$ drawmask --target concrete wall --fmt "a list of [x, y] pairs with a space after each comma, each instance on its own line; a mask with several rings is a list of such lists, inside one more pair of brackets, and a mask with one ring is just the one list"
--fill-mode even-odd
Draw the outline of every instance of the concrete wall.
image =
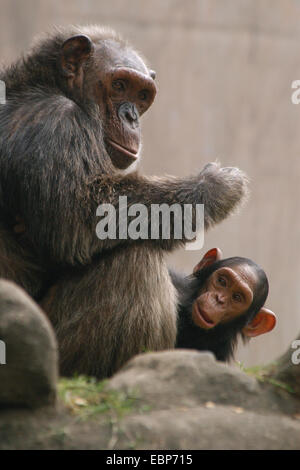
[[[269, 277], [271, 288], [268, 304], [278, 315], [278, 325], [275, 331], [264, 337], [252, 340], [250, 347], [240, 349], [238, 358], [246, 364], [259, 363], [271, 360], [286, 349], [300, 329], [300, 249], [299, 185], [300, 167], [300, 106], [291, 104], [291, 81], [300, 78], [300, 0], [138, 0], [51, 0], [0, 0], [0, 59], [10, 60], [27, 47], [34, 36], [55, 24], [82, 23], [108, 24], [116, 28], [143, 52], [157, 72], [159, 92], [155, 103], [144, 119], [144, 152], [143, 171], [149, 174], [164, 174], [188, 175], [197, 171], [207, 162], [218, 159], [225, 165], [236, 165], [244, 169], [251, 178], [252, 198], [240, 215], [231, 218], [206, 236], [205, 249], [215, 246], [222, 248], [225, 256], [240, 255], [252, 258], [264, 267]], [[182, 251], [171, 256], [171, 263], [189, 272], [202, 253]]]

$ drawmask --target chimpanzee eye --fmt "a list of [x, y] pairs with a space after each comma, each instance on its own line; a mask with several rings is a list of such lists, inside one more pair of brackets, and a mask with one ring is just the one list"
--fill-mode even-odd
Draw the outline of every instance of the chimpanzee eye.
[[149, 93], [148, 90], [141, 90], [138, 95], [139, 99], [143, 101], [146, 101], [148, 97]]
[[235, 302], [242, 302], [242, 296], [238, 293], [234, 293], [232, 297]]
[[124, 81], [120, 80], [114, 80], [112, 83], [112, 88], [115, 90], [121, 92], [119, 91], [124, 91], [125, 89], [125, 85]]
[[226, 281], [223, 277], [219, 276], [218, 278], [218, 282], [221, 286], [226, 287]]

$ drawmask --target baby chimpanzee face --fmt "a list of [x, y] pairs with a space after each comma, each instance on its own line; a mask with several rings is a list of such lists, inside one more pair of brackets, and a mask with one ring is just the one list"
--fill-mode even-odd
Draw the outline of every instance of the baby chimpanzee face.
[[257, 282], [257, 277], [253, 269], [245, 263], [240, 265], [228, 267], [222, 267], [213, 272], [206, 282], [193, 304], [192, 311], [192, 317], [195, 324], [200, 327], [206, 329], [214, 328], [217, 324], [228, 322], [241, 315], [247, 312], [253, 301], [255, 287]]
[[237, 345], [238, 338], [252, 338], [269, 332], [276, 326], [276, 316], [272, 311], [264, 307], [268, 294], [269, 286], [267, 276], [261, 267], [249, 259], [238, 256], [222, 259], [222, 251], [218, 248], [212, 248], [206, 253], [193, 269], [193, 274], [182, 279], [175, 276], [173, 278], [179, 294], [178, 313], [178, 329], [176, 343], [177, 348], [195, 349], [201, 351], [212, 351], [218, 360], [227, 361], [234, 356], [234, 352]]

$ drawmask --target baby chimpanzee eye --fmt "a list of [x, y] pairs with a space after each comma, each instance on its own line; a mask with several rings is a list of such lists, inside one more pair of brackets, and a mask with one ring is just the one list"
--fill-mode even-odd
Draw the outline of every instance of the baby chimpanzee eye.
[[220, 276], [218, 278], [218, 282], [221, 286], [226, 287], [226, 282], [225, 278], [224, 278]]
[[238, 293], [234, 293], [232, 297], [235, 302], [241, 302], [242, 300], [242, 296]]

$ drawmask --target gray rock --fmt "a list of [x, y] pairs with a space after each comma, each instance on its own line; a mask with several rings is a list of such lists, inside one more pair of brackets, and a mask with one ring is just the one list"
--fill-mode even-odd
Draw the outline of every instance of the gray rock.
[[150, 353], [137, 356], [128, 362], [110, 381], [108, 385], [109, 389], [121, 390], [127, 393], [137, 393], [142, 401], [151, 405], [152, 409], [167, 409], [178, 406], [196, 407], [207, 402], [212, 402], [225, 405], [229, 404], [249, 409], [276, 411], [280, 411], [286, 403], [277, 393], [260, 385], [255, 378], [249, 376], [236, 367], [216, 361], [212, 353], [189, 350], [175, 350], [169, 351]]
[[4, 280], [0, 280], [0, 338], [2, 342], [0, 346], [0, 405], [14, 405], [35, 407], [54, 403], [56, 396], [56, 384], [58, 371], [57, 352], [57, 346], [53, 330], [45, 315], [34, 301], [22, 289], [11, 282]]
[[[157, 353], [142, 354], [133, 359], [117, 374], [106, 383], [107, 388], [124, 392], [120, 394], [99, 394], [99, 405], [104, 396], [110, 396], [116, 402], [116, 408], [110, 407], [106, 412], [93, 412], [90, 419], [80, 420], [67, 410], [64, 406], [41, 408], [35, 410], [17, 409], [0, 410], [0, 449], [167, 449], [171, 450], [190, 449], [300, 449], [300, 417], [298, 412], [284, 413], [277, 407], [277, 399], [253, 379], [238, 369], [216, 362], [211, 354], [188, 350], [177, 350]], [[122, 407], [122, 400], [134, 396], [129, 405]], [[286, 401], [291, 402], [291, 395], [287, 394]]]
[[146, 412], [138, 411], [125, 418], [119, 431], [114, 438], [114, 446], [118, 449], [136, 448], [141, 449], [272, 449], [298, 449], [300, 445], [300, 425], [299, 416], [296, 411], [299, 407], [299, 402], [295, 403], [288, 393], [283, 394], [275, 388], [258, 383], [255, 378], [248, 376], [238, 368], [216, 361], [212, 354], [189, 350], [176, 350], [139, 355], [128, 362], [123, 369], [112, 378], [106, 386], [110, 389], [120, 391], [137, 398], [137, 406], [142, 410], [144, 404]]
[[143, 449], [157, 449], [224, 450], [283, 450], [300, 449], [300, 425], [299, 421], [286, 417], [270, 414], [257, 413], [230, 406], [217, 405], [213, 408], [203, 407], [153, 411], [148, 414], [125, 417], [121, 430], [115, 440], [115, 449], [128, 449], [130, 443], [134, 448]]

